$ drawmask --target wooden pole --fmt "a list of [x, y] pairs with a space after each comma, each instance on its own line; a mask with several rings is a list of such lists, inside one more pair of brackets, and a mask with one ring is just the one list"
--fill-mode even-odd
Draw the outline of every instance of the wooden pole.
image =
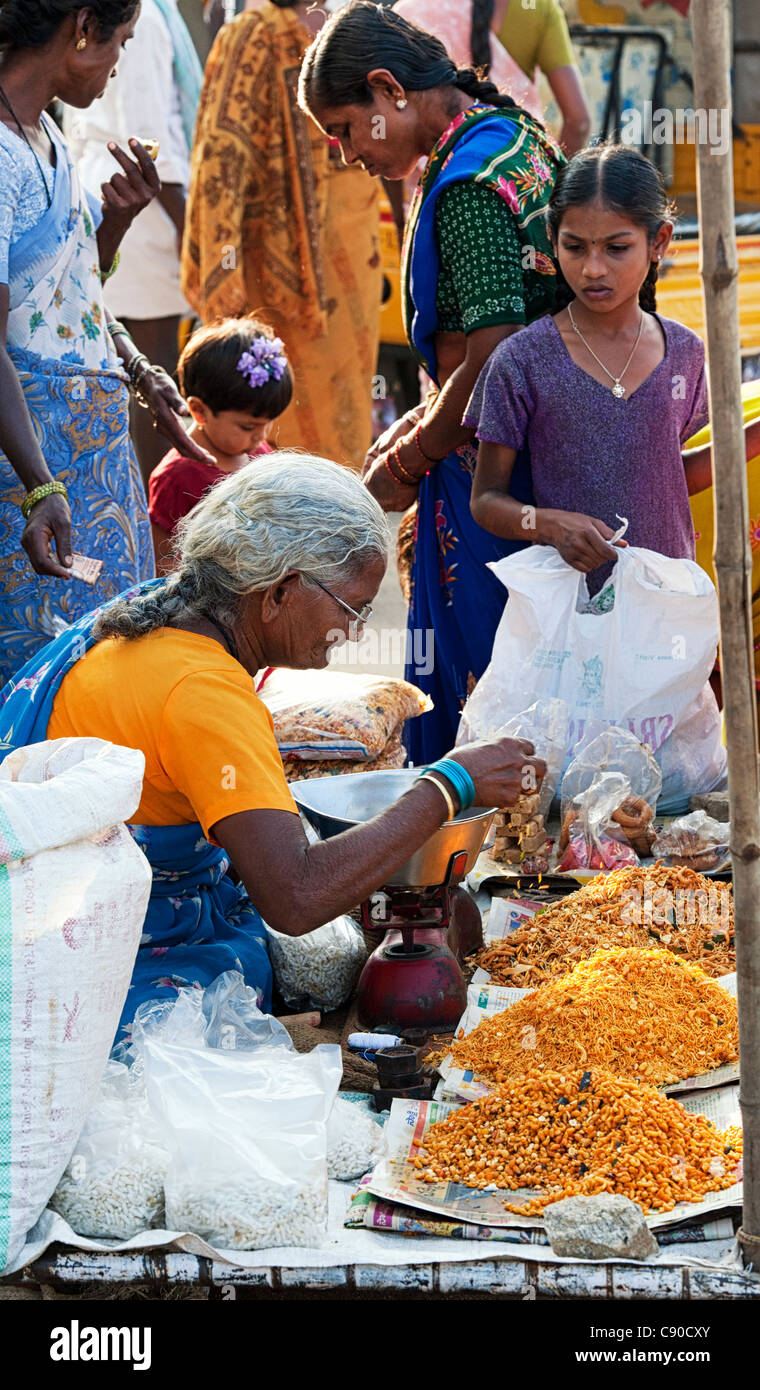
[[692, 0], [690, 9], [694, 46], [694, 109], [719, 122], [712, 131], [729, 131], [727, 151], [698, 138], [698, 201], [703, 291], [705, 296], [715, 492], [715, 563], [720, 607], [722, 680], [725, 710], [734, 884], [740, 1042], [740, 1084], [744, 1139], [744, 1204], [740, 1242], [745, 1263], [760, 1271], [760, 788], [751, 611], [751, 563], [745, 449], [743, 438], [732, 149], [730, 140], [731, 0]]

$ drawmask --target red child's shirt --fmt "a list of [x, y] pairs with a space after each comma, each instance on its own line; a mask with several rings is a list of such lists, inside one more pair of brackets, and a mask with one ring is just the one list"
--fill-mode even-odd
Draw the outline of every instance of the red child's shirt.
[[[148, 508], [151, 521], [168, 533], [172, 533], [180, 519], [190, 512], [210, 488], [230, 474], [216, 467], [183, 456], [173, 448], [154, 469], [149, 479]], [[250, 455], [251, 459], [272, 452], [272, 446], [265, 441]]]

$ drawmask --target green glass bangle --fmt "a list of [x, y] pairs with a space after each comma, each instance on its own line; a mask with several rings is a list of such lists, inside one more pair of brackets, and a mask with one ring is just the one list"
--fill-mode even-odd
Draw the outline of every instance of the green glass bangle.
[[28, 492], [20, 505], [24, 519], [28, 519], [29, 513], [38, 502], [51, 495], [58, 494], [68, 497], [66, 486], [57, 480], [41, 485]]

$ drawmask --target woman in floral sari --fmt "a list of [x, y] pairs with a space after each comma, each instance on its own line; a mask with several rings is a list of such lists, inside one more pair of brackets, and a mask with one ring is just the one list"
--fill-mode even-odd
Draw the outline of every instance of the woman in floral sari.
[[[103, 188], [103, 207], [84, 195], [65, 142], [45, 109], [57, 97], [82, 109], [102, 94], [123, 46], [129, 41], [139, 12], [139, 0], [95, 0], [87, 7], [74, 0], [0, 0], [0, 561], [3, 575], [0, 602], [0, 683], [4, 682], [62, 627], [131, 584], [153, 575], [153, 553], [145, 497], [129, 439], [127, 374], [164, 433], [186, 453], [207, 459], [187, 437], [174, 412], [185, 408], [170, 378], [141, 356], [122, 327], [106, 319], [101, 284], [115, 264], [118, 245], [135, 216], [161, 189], [151, 159], [137, 141], [130, 141], [132, 160], [114, 145], [109, 147], [121, 169]], [[70, 574], [72, 548], [102, 565], [93, 587]]]
[[[555, 272], [543, 214], [563, 155], [539, 124], [471, 69], [457, 69], [440, 42], [389, 10], [360, 0], [330, 19], [305, 57], [299, 99], [328, 134], [339, 138], [346, 163], [362, 162], [373, 175], [394, 179], [409, 175], [421, 157], [429, 158], [410, 211], [404, 242], [405, 325], [412, 352], [434, 382], [427, 400], [379, 440], [365, 464], [365, 484], [386, 510], [405, 510], [417, 502], [411, 573], [406, 676], [432, 696], [435, 709], [408, 726], [405, 742], [413, 763], [430, 762], [453, 742], [462, 704], [487, 664], [507, 593], [486, 566], [518, 547], [486, 534], [470, 517], [470, 494], [476, 456], [471, 433], [460, 422], [479, 371], [500, 341], [554, 306]], [[528, 460], [519, 460], [519, 497], [531, 503]]]

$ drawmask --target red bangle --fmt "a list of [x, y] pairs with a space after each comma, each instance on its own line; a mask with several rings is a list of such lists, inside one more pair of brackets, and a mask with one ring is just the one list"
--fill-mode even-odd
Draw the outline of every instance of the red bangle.
[[419, 452], [423, 459], [428, 463], [436, 463], [441, 460], [433, 459], [428, 455], [427, 455], [422, 447], [419, 436], [424, 422], [424, 420], [420, 420], [413, 434], [414, 441]]
[[405, 479], [401, 477], [395, 472], [391, 466], [388, 454], [384, 458], [384, 465], [390, 475], [396, 483], [406, 486], [409, 486]]
[[391, 451], [391, 456], [394, 460], [397, 467], [408, 482], [407, 485], [418, 486], [421, 480], [410, 472], [401, 462], [399, 455], [401, 440], [399, 440]]

